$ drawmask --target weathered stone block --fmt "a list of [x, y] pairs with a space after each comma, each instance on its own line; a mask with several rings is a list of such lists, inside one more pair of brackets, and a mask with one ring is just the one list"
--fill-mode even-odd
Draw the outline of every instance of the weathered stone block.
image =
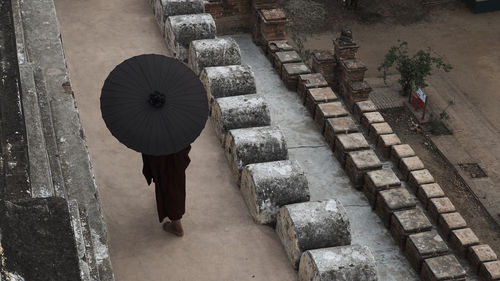
[[337, 62], [341, 59], [354, 59], [356, 53], [359, 48], [359, 45], [355, 43], [349, 46], [343, 46], [339, 43], [338, 39], [334, 39], [333, 41], [334, 47], [334, 52]]
[[428, 207], [428, 203], [431, 198], [434, 198], [445, 197], [445, 193], [437, 183], [432, 183], [430, 184], [426, 184], [420, 185], [417, 191], [417, 196], [423, 205], [426, 210]]
[[451, 247], [455, 249], [458, 255], [462, 257], [465, 257], [467, 253], [469, 247], [480, 244], [479, 238], [475, 234], [470, 228], [465, 228], [461, 229], [452, 230], [450, 236], [450, 243]]
[[198, 76], [205, 67], [218, 66], [237, 65], [241, 65], [241, 58], [239, 46], [235, 40], [231, 38], [218, 38], [214, 39], [195, 40], [190, 43], [189, 50], [189, 64], [192, 69]]
[[362, 150], [370, 148], [368, 143], [362, 133], [352, 133], [350, 134], [339, 134], [335, 136], [334, 147], [334, 154], [344, 168], [345, 165], [347, 152], [354, 151]]
[[292, 204], [281, 207], [278, 213], [277, 220], [276, 231], [291, 263], [294, 268], [298, 267], [300, 257], [304, 251], [321, 248], [348, 245], [351, 243], [351, 227], [345, 210], [342, 204], [336, 198], [331, 200], [307, 202]]
[[288, 160], [288, 152], [286, 142], [280, 129], [276, 126], [266, 126], [264, 127], [256, 127], [230, 130], [226, 138], [225, 155], [229, 162], [234, 176], [238, 184], [240, 183], [240, 177], [243, 167], [248, 164], [276, 161], [283, 160]]
[[390, 227], [392, 214], [396, 211], [412, 209], [415, 208], [416, 204], [415, 200], [404, 187], [399, 187], [380, 191], [377, 195], [375, 211], [379, 216], [386, 227]]
[[368, 134], [370, 140], [375, 144], [376, 144], [379, 137], [381, 135], [393, 134], [394, 133], [392, 129], [388, 123], [387, 122], [383, 122], [381, 123], [376, 123], [370, 124], [370, 126]]
[[327, 118], [325, 125], [325, 139], [333, 151], [334, 147], [335, 139], [336, 135], [341, 134], [349, 134], [359, 132], [358, 128], [354, 121], [351, 117], [340, 117], [336, 118]]
[[298, 79], [298, 83], [297, 92], [302, 101], [303, 104], [305, 104], [307, 95], [307, 90], [313, 88], [321, 88], [328, 87], [328, 83], [321, 73], [311, 73], [307, 74], [299, 75]]
[[204, 14], [181, 15], [169, 16], [165, 22], [165, 30], [164, 34], [168, 53], [173, 56], [184, 62], [188, 61], [190, 43], [195, 40], [206, 39], [213, 39], [216, 35], [216, 26], [213, 17], [209, 14], [204, 13]]
[[367, 81], [350, 81], [352, 82], [343, 83], [341, 92], [351, 112], [354, 108], [355, 103], [368, 100], [369, 94], [372, 90]]
[[379, 170], [371, 171], [365, 174], [365, 179], [363, 189], [363, 191], [373, 209], [375, 207], [377, 195], [380, 191], [398, 187], [402, 184], [395, 173], [390, 169], [383, 169]]
[[374, 281], [378, 280], [375, 260], [369, 248], [365, 246], [355, 245], [350, 245], [346, 246], [342, 246], [305, 251], [301, 256], [298, 275], [300, 281], [332, 280], [345, 281], [357, 280], [370, 281]]
[[299, 63], [287, 63], [283, 64], [282, 69], [282, 73], [281, 77], [286, 86], [288, 90], [292, 91], [296, 91], [298, 82], [298, 76], [302, 74], [307, 74], [311, 73], [309, 67], [302, 62], [297, 62]]
[[425, 168], [423, 163], [418, 156], [413, 156], [411, 157], [406, 157], [401, 159], [398, 167], [405, 180], [408, 180], [409, 175], [410, 171], [421, 170]]
[[216, 98], [228, 97], [233, 96], [255, 94], [256, 92], [254, 73], [252, 69], [249, 65], [230, 65], [228, 66], [205, 67], [200, 74], [200, 79], [203, 84], [206, 91], [210, 106]]
[[290, 50], [292, 51], [285, 51], [275, 52], [274, 55], [274, 61], [273, 65], [281, 78], [282, 68], [283, 64], [288, 63], [295, 63], [302, 62], [302, 60], [299, 55], [295, 50]]
[[391, 159], [396, 166], [398, 166], [400, 161], [400, 159], [407, 157], [415, 156], [416, 155], [410, 145], [406, 144], [401, 144], [399, 145], [395, 145], [391, 147]]
[[432, 224], [423, 212], [418, 209], [414, 208], [412, 209], [399, 211], [395, 211], [391, 219], [391, 228], [390, 226], [391, 233], [395, 240], [398, 245], [403, 249], [406, 243], [406, 239], [410, 234], [427, 231], [431, 230]]
[[487, 262], [483, 263], [480, 269], [480, 276], [482, 281], [495, 281], [500, 280], [500, 261], [489, 261], [491, 262]]
[[372, 112], [377, 111], [377, 109], [374, 103], [370, 100], [368, 100], [364, 101], [356, 102], [354, 106], [353, 113], [354, 117], [356, 121], [361, 122], [361, 118], [363, 113], [368, 112]]
[[211, 14], [215, 20], [216, 19], [223, 17], [224, 13], [223, 1], [212, 2], [206, 1], [202, 1], [204, 2], [204, 6], [205, 12]]
[[204, 14], [205, 10], [203, 0], [159, 0], [155, 2], [155, 17], [160, 28], [163, 37], [164, 36], [165, 28], [165, 23], [166, 19], [170, 16], [180, 15], [195, 14]]
[[267, 42], [273, 40], [282, 40], [286, 39], [285, 25], [288, 21], [284, 12], [281, 8], [274, 8], [272, 9], [263, 9], [259, 10], [259, 13], [261, 21], [260, 28], [261, 26], [261, 32], [264, 42]]
[[448, 197], [443, 197], [439, 198], [433, 198], [429, 200], [428, 208], [427, 209], [431, 218], [435, 221], [437, 222], [439, 218], [439, 214], [449, 213], [454, 212], [456, 211], [455, 207], [449, 199]]
[[389, 134], [385, 135], [379, 135], [379, 137], [377, 143], [377, 148], [384, 158], [389, 158], [390, 156], [391, 147], [395, 145], [401, 144], [401, 142], [399, 138], [396, 134]]
[[483, 263], [497, 260], [497, 256], [495, 252], [492, 250], [490, 246], [486, 244], [481, 244], [483, 245], [478, 245], [472, 246], [469, 248], [467, 256], [470, 263], [473, 268], [477, 272], [479, 272], [481, 264]]
[[433, 177], [427, 169], [422, 169], [424, 170], [419, 170], [410, 172], [408, 179], [408, 185], [412, 190], [415, 193], [420, 185], [433, 183], [435, 182]]
[[292, 46], [288, 44], [288, 40], [272, 40], [267, 43], [266, 55], [267, 57], [273, 65], [274, 67], [274, 54], [277, 52], [289, 51], [293, 51], [294, 50]]
[[423, 232], [409, 235], [406, 241], [405, 255], [410, 263], [416, 271], [416, 272], [420, 272], [423, 261], [428, 258], [445, 255], [450, 251], [448, 247], [439, 234], [436, 231], [432, 230], [431, 231]]
[[263, 9], [270, 9], [277, 8], [278, 6], [278, 1], [276, 0], [251, 0], [251, 7], [255, 10], [257, 11]]
[[256, 223], [274, 225], [276, 222], [276, 217], [280, 207], [289, 204], [309, 201], [310, 197], [308, 183], [302, 168], [297, 161], [283, 160], [285, 161], [279, 161], [251, 164], [246, 165], [242, 172], [241, 185], [241, 189], [243, 197], [251, 215]]
[[451, 280], [456, 281], [466, 281], [466, 272], [460, 264], [454, 255], [450, 254], [451, 255], [440, 256], [426, 259], [423, 264], [420, 276], [422, 280], [431, 281]]
[[306, 95], [307, 95], [305, 104], [306, 108], [311, 114], [314, 118], [317, 105], [317, 104], [331, 102], [336, 101], [339, 99], [338, 98], [330, 87], [326, 87], [322, 88], [312, 88], [307, 90]]
[[451, 231], [457, 229], [465, 228], [467, 227], [467, 223], [466, 222], [460, 214], [461, 213], [455, 212], [451, 212], [453, 213], [444, 213], [439, 215], [439, 220], [438, 227], [441, 232], [445, 238], [447, 240], [451, 239], [450, 238]]
[[315, 112], [314, 120], [319, 124], [320, 128], [322, 134], [324, 134], [326, 119], [330, 118], [343, 117], [348, 115], [348, 113], [342, 103], [337, 101], [335, 102], [321, 103], [317, 105]]
[[364, 174], [370, 171], [380, 169], [382, 168], [382, 164], [378, 158], [373, 150], [363, 150], [361, 151], [354, 151], [348, 152], [346, 160], [346, 167], [347, 173], [349, 177], [355, 188], [361, 189], [364, 183]]
[[255, 94], [245, 95], [229, 97], [219, 98], [214, 103], [211, 116], [212, 122], [215, 127], [215, 133], [222, 145], [224, 145], [227, 132], [233, 129], [256, 127], [269, 126], [271, 122], [270, 113], [267, 105], [262, 96]]
[[[363, 81], [365, 72], [366, 72], [367, 68], [361, 61], [355, 58], [353, 59], [340, 59], [339, 61], [339, 65], [341, 69], [341, 76], [340, 80], [342, 84], [345, 84], [357, 81]], [[341, 93], [345, 96], [345, 93]]]
[[312, 68], [313, 72], [320, 73], [324, 76], [328, 83], [330, 87], [334, 87], [336, 83], [336, 78], [334, 74], [334, 70], [336, 66], [336, 61], [332, 51], [324, 50], [325, 51], [314, 52], [312, 56]]
[[366, 131], [370, 130], [369, 129], [370, 124], [375, 123], [380, 123], [385, 122], [385, 121], [382, 115], [377, 111], [373, 112], [366, 112], [362, 114], [361, 120], [361, 124], [364, 130]]

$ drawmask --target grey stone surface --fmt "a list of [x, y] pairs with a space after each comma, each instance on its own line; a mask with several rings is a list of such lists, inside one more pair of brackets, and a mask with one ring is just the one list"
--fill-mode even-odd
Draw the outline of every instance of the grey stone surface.
[[374, 281], [378, 280], [375, 260], [371, 251], [368, 247], [359, 245], [342, 246], [305, 251], [301, 257], [299, 268], [299, 281], [328, 281], [332, 280], [345, 281], [361, 280], [366, 281]]
[[68, 200], [74, 199], [87, 209], [96, 262], [101, 280], [114, 280], [108, 253], [106, 228], [99, 202], [99, 198], [85, 139], [85, 134], [80, 122], [77, 106], [69, 83], [69, 79], [53, 0], [43, 0], [39, 1], [29, 0], [17, 1], [12, 2], [17, 44], [17, 58], [20, 66], [29, 65], [33, 66], [35, 82], [39, 103], [47, 151], [51, 168], [52, 179], [56, 195], [60, 196], [65, 195]]
[[200, 14], [205, 13], [204, 4], [203, 0], [154, 0], [154, 11], [155, 17], [162, 33], [164, 33], [165, 21], [170, 16], [180, 15], [195, 14]]
[[235, 40], [229, 37], [230, 38], [221, 38], [197, 40], [191, 41], [189, 48], [189, 56], [188, 63], [192, 70], [193, 70], [198, 76], [205, 67], [218, 66], [237, 65], [241, 65], [241, 58], [239, 45], [237, 44]]
[[277, 217], [276, 231], [291, 263], [294, 268], [298, 268], [300, 258], [303, 252], [307, 250], [347, 245], [351, 245], [351, 230], [350, 223], [343, 205], [337, 199], [330, 199], [321, 201], [307, 202], [292, 204], [283, 206], [280, 210]]
[[189, 44], [194, 40], [207, 39], [212, 39], [216, 37], [216, 26], [213, 17], [207, 13], [202, 14], [182, 15], [169, 16], [165, 22], [165, 33], [164, 31], [165, 40], [169, 54], [184, 62], [188, 61]]
[[229, 162], [234, 175], [239, 185], [242, 168], [248, 164], [284, 160], [288, 160], [288, 152], [286, 143], [283, 135], [279, 127], [275, 126], [264, 126], [262, 127], [257, 127], [237, 129], [230, 130], [226, 138], [225, 151], [225, 155]]
[[214, 99], [218, 98], [241, 95], [256, 94], [256, 89], [254, 75], [251, 67], [247, 65], [231, 65], [227, 66], [204, 67], [200, 75], [200, 79], [207, 93], [207, 96], [209, 103], [210, 108]]
[[77, 250], [71, 225], [67, 202], [64, 198], [56, 197], [48, 198], [32, 198], [13, 202], [0, 200], [0, 219], [1, 233], [0, 252], [2, 267], [2, 276], [7, 272], [14, 273], [20, 277], [15, 279], [7, 275], [8, 280], [56, 280], [81, 281]]
[[254, 94], [249, 95], [244, 95], [229, 97], [219, 98], [215, 100], [211, 113], [212, 124], [215, 126], [215, 133], [222, 145], [224, 145], [227, 132], [233, 129], [268, 126], [270, 125], [270, 114], [266, 103], [260, 95]]
[[284, 160], [282, 161], [277, 161], [253, 164], [246, 165], [242, 172], [241, 181], [241, 192], [254, 221], [260, 224], [267, 224], [274, 225], [276, 222], [276, 217], [280, 207], [284, 205], [308, 201], [310, 197], [307, 179], [305, 176], [302, 168], [297, 161]]
[[304, 169], [309, 185], [311, 200], [320, 200], [336, 198], [344, 205], [351, 224], [352, 243], [367, 245], [371, 250], [375, 258], [379, 280], [392, 281], [406, 280], [410, 281], [419, 280], [417, 275], [394, 242], [389, 232], [382, 224], [380, 219], [372, 210], [363, 194], [353, 189], [345, 172], [340, 166], [324, 139], [307, 110], [302, 104], [297, 94], [286, 89], [281, 80], [269, 61], [264, 55], [261, 49], [252, 42], [251, 35], [245, 34], [231, 35], [240, 45], [243, 64], [247, 64], [251, 66], [255, 74], [255, 80], [258, 93], [262, 95], [268, 103], [271, 115], [271, 124], [279, 126], [283, 133], [287, 143], [290, 160], [297, 160]]

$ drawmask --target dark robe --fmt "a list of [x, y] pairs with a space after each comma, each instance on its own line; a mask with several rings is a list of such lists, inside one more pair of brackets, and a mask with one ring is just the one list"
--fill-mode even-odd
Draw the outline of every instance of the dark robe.
[[167, 155], [155, 156], [142, 154], [143, 164], [143, 169], [142, 171], [149, 186], [152, 179], [155, 184], [155, 191], [158, 215], [160, 224], [166, 216], [171, 220], [180, 220], [185, 212], [185, 199], [186, 195], [185, 188], [185, 170], [188, 166], [190, 162], [189, 153], [191, 146], [189, 145], [179, 152]]

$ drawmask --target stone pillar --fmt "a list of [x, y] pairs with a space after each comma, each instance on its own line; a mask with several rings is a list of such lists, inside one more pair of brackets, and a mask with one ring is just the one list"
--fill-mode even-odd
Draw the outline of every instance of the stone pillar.
[[314, 52], [312, 58], [312, 71], [317, 73], [321, 73], [327, 81], [330, 87], [334, 87], [336, 85], [336, 81], [334, 73], [334, 70], [336, 66], [336, 61], [332, 51], [322, 51], [318, 52]]
[[285, 25], [288, 21], [284, 12], [281, 8], [274, 8], [272, 9], [262, 9], [259, 11], [260, 23], [260, 30], [263, 42], [266, 45], [268, 41], [275, 40], [286, 40]]

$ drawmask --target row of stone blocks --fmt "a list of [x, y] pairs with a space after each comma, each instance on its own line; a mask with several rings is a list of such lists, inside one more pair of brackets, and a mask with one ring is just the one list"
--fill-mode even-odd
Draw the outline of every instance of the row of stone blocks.
[[[407, 181], [409, 187], [417, 196], [430, 217], [437, 223], [438, 229], [459, 256], [468, 258], [471, 265], [479, 274], [482, 280], [493, 280], [500, 277], [500, 262], [496, 260], [497, 256], [487, 244], [480, 245], [479, 239], [467, 225], [464, 219], [456, 210], [452, 203], [425, 167], [423, 163], [408, 144], [401, 144], [397, 136], [392, 138], [392, 142], [387, 141], [380, 143], [384, 137], [394, 135], [391, 128], [375, 110], [373, 103], [369, 101], [357, 103], [354, 108], [354, 114], [360, 121], [365, 120], [365, 130], [370, 135], [379, 136], [376, 143], [385, 157], [391, 159], [399, 170], [402, 179]], [[384, 206], [388, 208], [402, 208], [403, 202], [387, 207], [387, 203], [389, 192], [382, 190], [399, 186], [399, 180], [393, 172], [390, 177], [386, 171], [384, 176], [366, 175], [365, 180], [365, 186], [364, 191], [372, 206]], [[371, 126], [366, 130], [368, 122]], [[381, 182], [380, 177], [386, 178]], [[377, 201], [382, 199], [384, 203]]]

